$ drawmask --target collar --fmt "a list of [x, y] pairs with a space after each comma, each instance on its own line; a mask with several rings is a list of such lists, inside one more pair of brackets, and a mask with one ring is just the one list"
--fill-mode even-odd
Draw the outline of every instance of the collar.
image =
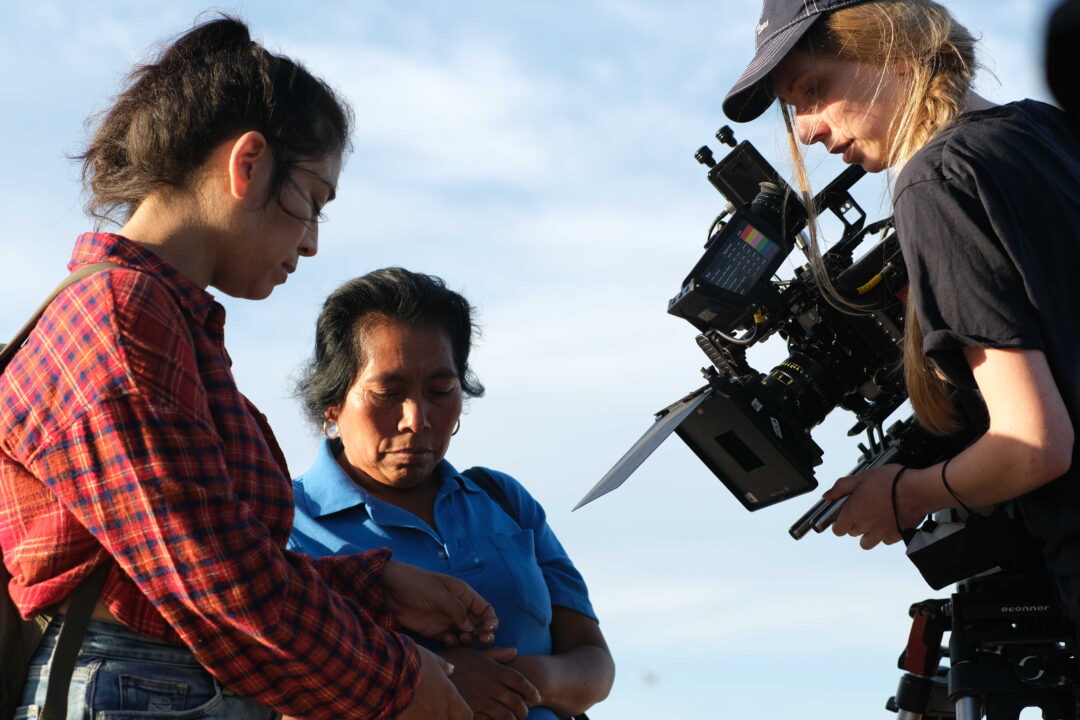
[[[301, 477], [301, 489], [308, 514], [316, 518], [330, 515], [340, 511], [368, 505], [373, 502], [383, 502], [372, 496], [361, 486], [338, 464], [336, 457], [341, 449], [340, 440], [323, 440], [318, 450], [315, 462]], [[468, 492], [483, 492], [477, 485], [460, 474], [449, 461], [443, 459], [436, 466], [432, 474], [441, 479], [441, 486], [436, 502], [442, 497], [459, 489]]]
[[78, 237], [68, 266], [69, 272], [80, 266], [105, 261], [115, 263], [153, 276], [165, 284], [185, 312], [189, 313], [200, 325], [206, 325], [212, 310], [220, 307], [210, 293], [193, 282], [150, 250], [115, 233], [85, 233]]

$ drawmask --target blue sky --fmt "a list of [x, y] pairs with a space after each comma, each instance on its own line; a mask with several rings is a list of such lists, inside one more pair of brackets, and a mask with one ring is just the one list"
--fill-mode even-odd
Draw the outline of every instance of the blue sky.
[[[267, 301], [253, 303], [221, 298], [228, 309], [228, 341], [239, 386], [268, 414], [295, 474], [311, 461], [318, 438], [304, 423], [291, 391], [296, 369], [308, 354], [320, 301], [339, 283], [376, 267], [398, 265], [442, 276], [477, 306], [484, 333], [473, 360], [488, 395], [472, 402], [447, 457], [460, 468], [479, 463], [515, 474], [546, 505], [551, 523], [586, 576], [619, 669], [613, 695], [589, 714], [595, 720], [885, 717], [884, 702], [897, 688], [896, 658], [908, 637], [907, 605], [933, 595], [896, 547], [867, 552], [829, 535], [793, 542], [785, 530], [814, 501], [810, 496], [748, 514], [676, 438], [669, 441], [618, 491], [572, 514], [569, 510], [650, 424], [653, 413], [700, 384], [701, 356], [691, 326], [664, 313], [667, 301], [699, 256], [708, 224], [724, 204], [691, 156], [724, 124], [719, 101], [750, 58], [759, 3], [730, 0], [457, 1], [353, 1], [218, 5], [245, 18], [264, 45], [302, 60], [350, 99], [356, 112], [355, 148], [321, 234], [319, 252]], [[124, 74], [152, 45], [188, 27], [206, 6], [198, 3], [8, 1], [0, 31], [0, 129], [7, 171], [0, 175], [0, 203], [7, 226], [0, 334], [10, 333], [62, 275], [74, 236], [86, 229], [76, 165], [64, 157], [81, 150], [87, 116], [106, 107]], [[965, 0], [946, 3], [983, 41], [982, 93], [994, 101], [1047, 96], [1041, 77], [1041, 35], [1051, 0]], [[843, 433], [851, 421], [837, 412], [814, 435], [826, 452], [818, 477], [825, 487], [855, 464], [855, 449]], [[785, 146], [775, 111], [736, 130], [786, 174]], [[872, 219], [884, 212], [881, 177], [862, 181], [857, 194]], [[816, 178], [825, 181], [842, 169], [833, 158], [810, 154]], [[782, 352], [769, 346], [754, 363], [765, 371]]]

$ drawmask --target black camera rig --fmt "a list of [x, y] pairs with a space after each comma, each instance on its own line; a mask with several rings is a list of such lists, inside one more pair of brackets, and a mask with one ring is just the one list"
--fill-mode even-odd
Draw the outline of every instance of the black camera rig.
[[[700, 148], [694, 156], [708, 168], [707, 179], [729, 202], [710, 227], [705, 251], [668, 304], [668, 312], [689, 321], [699, 332], [697, 342], [712, 364], [703, 371], [707, 384], [657, 413], [656, 422], [576, 507], [617, 488], [668, 435], [675, 431], [747, 509], [753, 511], [813, 490], [817, 485], [813, 469], [822, 462], [822, 451], [810, 434], [837, 406], [853, 413], [857, 420], [848, 435], [867, 434], [857, 470], [884, 462], [931, 463], [950, 455], [961, 438], [944, 440], [928, 434], [909, 418], [884, 429], [885, 422], [907, 399], [901, 368], [906, 271], [891, 218], [867, 224], [865, 213], [849, 192], [865, 171], [851, 165], [812, 199], [814, 217], [830, 214], [842, 223], [842, 236], [822, 257], [821, 272], [813, 272], [805, 231], [809, 213], [799, 197], [749, 142], [737, 142], [726, 125], [716, 137], [733, 149], [717, 163], [708, 147]], [[788, 357], [764, 374], [747, 362], [747, 350], [776, 336], [787, 342]], [[820, 506], [791, 528], [798, 538], [810, 527], [824, 531], [837, 508]], [[797, 246], [809, 259], [787, 280], [773, 276]], [[857, 255], [869, 238], [877, 238], [872, 247]]]
[[[715, 137], [732, 148], [718, 163], [708, 147], [701, 147], [694, 157], [708, 168], [707, 179], [729, 202], [709, 228], [705, 251], [668, 304], [668, 312], [689, 321], [699, 332], [696, 341], [712, 363], [702, 371], [707, 383], [657, 413], [653, 425], [574, 509], [616, 489], [674, 431], [750, 512], [816, 489], [814, 470], [824, 453], [809, 434], [838, 406], [857, 417], [848, 436], [867, 435], [853, 473], [890, 462], [923, 468], [955, 455], [979, 435], [978, 422], [947, 438], [930, 434], [911, 417], [884, 424], [907, 399], [901, 364], [907, 275], [891, 217], [870, 224], [849, 191], [866, 172], [851, 165], [805, 204], [749, 142], [738, 143], [726, 126]], [[1013, 546], [1013, 520], [1005, 518], [1007, 541], [993, 528], [993, 552], [976, 552], [978, 564], [946, 558], [947, 571], [928, 572], [912, 551], [918, 545], [923, 557], [952, 552], [971, 520], [951, 511], [937, 514], [921, 528], [919, 542], [909, 542], [909, 555], [935, 590], [963, 579], [951, 600], [929, 600], [912, 606], [913, 633], [899, 667], [907, 671], [888, 707], [905, 720], [948, 718], [1016, 718], [1023, 707], [1039, 705], [1052, 720], [1076, 718], [1077, 671], [1076, 628], [1059, 609], [1037, 551]], [[841, 221], [842, 235], [817, 261], [804, 232], [809, 220], [828, 213]], [[788, 530], [794, 539], [829, 528], [845, 500], [818, 502]], [[775, 336], [786, 341], [788, 357], [764, 374], [749, 365], [746, 350]], [[788, 280], [776, 277], [776, 272], [797, 246], [808, 258]], [[949, 667], [941, 666], [943, 633], [950, 632]], [[1000, 523], [1004, 510], [991, 515]]]

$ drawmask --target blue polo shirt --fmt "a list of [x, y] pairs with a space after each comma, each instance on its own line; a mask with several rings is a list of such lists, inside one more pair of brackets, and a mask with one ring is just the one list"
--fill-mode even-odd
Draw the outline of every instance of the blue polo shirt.
[[[492, 604], [500, 620], [495, 645], [517, 647], [519, 654], [550, 654], [552, 605], [565, 607], [595, 618], [585, 583], [547, 523], [544, 509], [516, 480], [501, 472], [489, 471], [502, 488], [520, 520], [520, 525], [480, 487], [459, 473], [446, 459], [433, 470], [441, 485], [433, 507], [437, 530], [409, 512], [368, 494], [336, 462], [335, 453], [340, 451], [340, 441], [324, 441], [313, 466], [294, 481], [296, 512], [289, 548], [315, 556], [351, 554], [379, 547], [391, 547], [394, 559], [463, 579]], [[532, 720], [556, 718], [550, 711], [537, 707], [528, 717]], [[427, 640], [426, 646], [440, 649]]]

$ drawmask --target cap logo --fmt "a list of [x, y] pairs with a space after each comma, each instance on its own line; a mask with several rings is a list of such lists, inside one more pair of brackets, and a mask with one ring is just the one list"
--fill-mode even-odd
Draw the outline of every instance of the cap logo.
[[767, 28], [769, 24], [769, 20], [765, 19], [756, 26], [756, 34], [759, 35]]

